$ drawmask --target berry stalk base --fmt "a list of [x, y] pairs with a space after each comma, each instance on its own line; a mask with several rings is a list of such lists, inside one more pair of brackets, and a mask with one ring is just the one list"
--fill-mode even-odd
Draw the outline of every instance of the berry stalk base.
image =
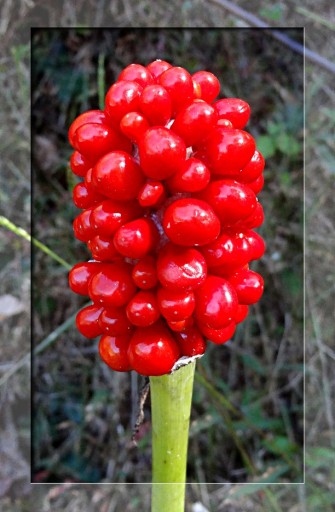
[[182, 367], [171, 374], [158, 377], [150, 377], [150, 385], [152, 416], [152, 466], [152, 505], [151, 512], [183, 512], [185, 505], [185, 487], [188, 440], [192, 396], [195, 365], [195, 360], [191, 363]]

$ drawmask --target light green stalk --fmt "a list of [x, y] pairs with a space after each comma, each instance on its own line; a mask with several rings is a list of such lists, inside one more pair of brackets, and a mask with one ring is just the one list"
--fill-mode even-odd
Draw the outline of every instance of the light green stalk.
[[183, 512], [185, 505], [185, 489], [188, 439], [195, 365], [195, 361], [183, 367], [171, 374], [158, 377], [150, 377], [150, 384], [152, 419], [152, 505], [151, 512]]

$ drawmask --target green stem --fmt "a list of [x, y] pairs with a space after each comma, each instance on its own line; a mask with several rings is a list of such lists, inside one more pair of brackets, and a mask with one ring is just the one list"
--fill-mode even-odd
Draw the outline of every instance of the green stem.
[[152, 417], [152, 500], [151, 512], [183, 512], [185, 504], [185, 490], [187, 455], [189, 426], [195, 366], [195, 361], [170, 374], [158, 377], [150, 377], [150, 386]]

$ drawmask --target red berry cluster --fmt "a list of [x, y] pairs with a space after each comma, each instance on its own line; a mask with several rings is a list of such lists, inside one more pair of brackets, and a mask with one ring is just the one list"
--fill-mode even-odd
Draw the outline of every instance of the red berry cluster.
[[86, 338], [100, 336], [99, 351], [102, 358], [112, 369], [119, 371], [135, 370], [144, 375], [159, 375], [169, 373], [179, 357], [201, 355], [206, 351], [206, 340], [220, 345], [232, 337], [238, 324], [248, 315], [248, 306], [258, 301], [263, 293], [263, 278], [249, 268], [249, 263], [263, 255], [265, 248], [263, 239], [253, 230], [263, 223], [263, 209], [256, 196], [263, 187], [264, 158], [256, 148], [254, 138], [243, 129], [250, 118], [250, 106], [242, 100], [235, 98], [216, 99], [220, 91], [219, 81], [211, 72], [201, 71], [191, 75], [184, 69], [158, 59], [147, 66], [132, 64], [125, 68], [106, 94], [105, 110], [91, 110], [78, 116], [69, 128], [69, 141], [75, 150], [70, 159], [71, 170], [83, 180], [74, 187], [73, 195], [74, 205], [83, 210], [73, 222], [75, 237], [88, 245], [93, 260], [75, 265], [69, 276], [70, 287], [74, 292], [91, 297], [92, 304], [78, 312], [76, 324], [79, 330]]

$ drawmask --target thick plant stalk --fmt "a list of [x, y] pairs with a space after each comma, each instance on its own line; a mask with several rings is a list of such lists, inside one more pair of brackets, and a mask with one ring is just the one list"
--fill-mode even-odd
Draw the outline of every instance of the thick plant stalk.
[[183, 367], [171, 374], [158, 377], [150, 377], [150, 384], [152, 419], [152, 505], [151, 512], [184, 512], [186, 470], [189, 427], [195, 365], [195, 361]]

